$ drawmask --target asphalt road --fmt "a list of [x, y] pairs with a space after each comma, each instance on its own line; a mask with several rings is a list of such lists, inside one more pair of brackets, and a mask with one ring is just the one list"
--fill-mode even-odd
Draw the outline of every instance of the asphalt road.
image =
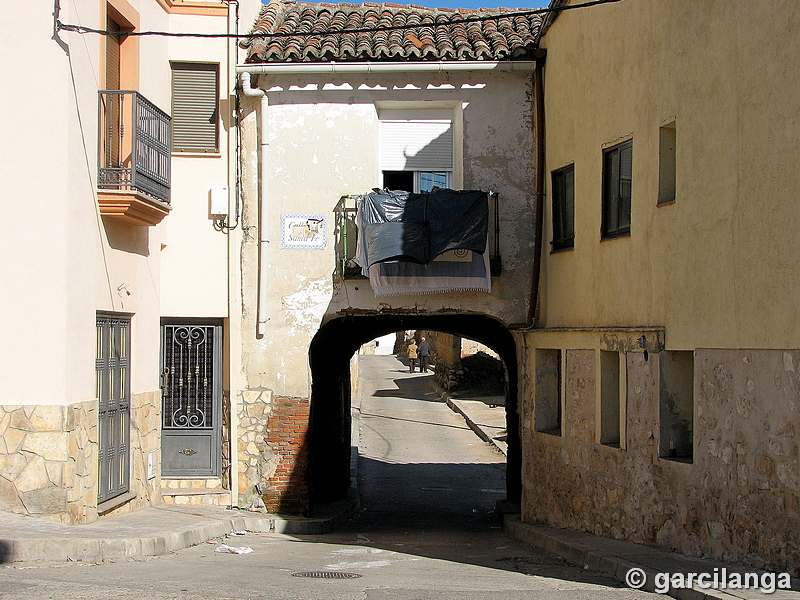
[[[363, 508], [353, 520], [337, 532], [323, 536], [293, 536], [251, 533], [189, 548], [169, 556], [140, 560], [122, 560], [96, 565], [73, 563], [0, 567], [0, 598], [20, 600], [257, 600], [589, 600], [658, 598], [652, 594], [617, 587], [616, 581], [569, 565], [559, 558], [520, 543], [505, 534], [491, 511], [496, 501], [504, 497], [504, 457], [469, 430], [462, 419], [437, 400], [429, 385], [429, 376], [408, 373], [395, 357], [375, 356], [362, 358], [360, 472]], [[351, 578], [310, 578], [294, 576], [301, 572], [334, 572], [359, 576]], [[253, 548], [250, 554], [215, 553], [220, 543]]]

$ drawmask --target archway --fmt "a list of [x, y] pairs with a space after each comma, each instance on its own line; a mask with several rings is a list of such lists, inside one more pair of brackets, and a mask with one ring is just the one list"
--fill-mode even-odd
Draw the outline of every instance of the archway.
[[511, 332], [500, 322], [488, 316], [475, 314], [437, 315], [380, 314], [376, 315], [347, 315], [335, 318], [323, 324], [311, 342], [309, 353], [312, 381], [309, 437], [310, 443], [310, 487], [312, 506], [344, 499], [347, 495], [349, 486], [351, 445], [350, 430], [350, 359], [362, 344], [393, 331], [417, 329], [441, 331], [473, 339], [493, 349], [501, 358], [507, 371], [506, 413], [508, 436], [506, 487], [507, 500], [519, 502], [521, 491], [521, 449], [519, 432], [517, 362], [516, 345]]

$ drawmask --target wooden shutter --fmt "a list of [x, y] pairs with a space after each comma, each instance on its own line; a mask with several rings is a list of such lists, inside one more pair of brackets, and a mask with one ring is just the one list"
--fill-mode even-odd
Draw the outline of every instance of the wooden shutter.
[[450, 119], [426, 119], [424, 120], [381, 120], [380, 125], [380, 153], [381, 169], [388, 171], [418, 170], [433, 171], [441, 170], [448, 171], [453, 169], [453, 125]]
[[173, 152], [218, 152], [218, 64], [172, 63], [172, 118]]

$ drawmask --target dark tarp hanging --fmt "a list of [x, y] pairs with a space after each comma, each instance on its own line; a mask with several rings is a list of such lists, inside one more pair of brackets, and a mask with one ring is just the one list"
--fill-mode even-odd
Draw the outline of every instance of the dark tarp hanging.
[[480, 191], [458, 191], [447, 189], [438, 189], [431, 192], [418, 194], [401, 191], [376, 190], [361, 197], [362, 222], [366, 245], [368, 266], [383, 262], [408, 262], [427, 264], [444, 252], [461, 249], [483, 254], [486, 248], [488, 225], [488, 193]]

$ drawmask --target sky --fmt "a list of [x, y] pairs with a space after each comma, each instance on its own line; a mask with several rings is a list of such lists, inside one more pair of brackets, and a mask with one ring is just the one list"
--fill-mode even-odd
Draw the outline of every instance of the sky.
[[[483, 7], [490, 8], [504, 7], [509, 8], [541, 8], [548, 5], [550, 1], [544, 0], [371, 0], [376, 2], [389, 1], [396, 4], [414, 4], [434, 8], [460, 8], [475, 9]], [[335, 4], [338, 0], [325, 0]], [[261, 0], [266, 4], [269, 0]]]

